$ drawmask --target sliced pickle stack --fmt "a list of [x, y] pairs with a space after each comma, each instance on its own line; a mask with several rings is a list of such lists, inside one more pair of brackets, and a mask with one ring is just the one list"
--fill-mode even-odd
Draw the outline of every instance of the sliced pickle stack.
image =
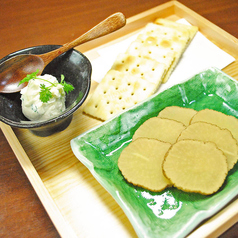
[[217, 192], [224, 182], [228, 173], [238, 161], [238, 119], [234, 117], [209, 109], [198, 111], [191, 109], [173, 106], [164, 109], [159, 113], [158, 117], [153, 117], [144, 122], [135, 132], [132, 141], [122, 152], [118, 160], [118, 166], [124, 177], [128, 182], [152, 191], [160, 191], [169, 186], [173, 186], [186, 192], [192, 192], [208, 195]]

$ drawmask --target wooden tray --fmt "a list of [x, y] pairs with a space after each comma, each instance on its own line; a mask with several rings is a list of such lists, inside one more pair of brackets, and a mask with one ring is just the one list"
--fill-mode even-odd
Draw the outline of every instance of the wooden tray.
[[[27, 176], [59, 233], [63, 237], [137, 237], [135, 232], [128, 219], [120, 207], [106, 190], [101, 186], [84, 165], [80, 163], [71, 150], [70, 144], [70, 140], [91, 128], [101, 123], [100, 121], [90, 118], [82, 113], [83, 105], [74, 115], [73, 119], [69, 127], [65, 131], [49, 137], [43, 138], [35, 136], [28, 130], [20, 129], [14, 129], [0, 122], [0, 126], [4, 134]], [[97, 50], [125, 39], [145, 26], [147, 22], [152, 22], [155, 18], [160, 17], [176, 20], [184, 17], [188, 22], [199, 27], [200, 32], [219, 47], [231, 55], [236, 59], [233, 63], [226, 67], [223, 71], [238, 80], [238, 39], [229, 34], [175, 0], [164, 4], [139, 14], [127, 20], [127, 25], [122, 29], [114, 33], [76, 48], [78, 50], [84, 53], [91, 60], [98, 58]], [[188, 236], [190, 237], [216, 237], [238, 221], [238, 197], [221, 211], [201, 225]], [[98, 83], [92, 81], [91, 92], [93, 92]]]

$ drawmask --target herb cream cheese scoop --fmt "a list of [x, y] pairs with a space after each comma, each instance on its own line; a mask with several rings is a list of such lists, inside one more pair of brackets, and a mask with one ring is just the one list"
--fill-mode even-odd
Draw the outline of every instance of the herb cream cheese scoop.
[[59, 116], [65, 109], [65, 95], [64, 86], [57, 81], [56, 77], [48, 74], [44, 74], [46, 75], [34, 77], [29, 81], [27, 86], [21, 90], [22, 109], [23, 113], [28, 119], [33, 121], [46, 120]]

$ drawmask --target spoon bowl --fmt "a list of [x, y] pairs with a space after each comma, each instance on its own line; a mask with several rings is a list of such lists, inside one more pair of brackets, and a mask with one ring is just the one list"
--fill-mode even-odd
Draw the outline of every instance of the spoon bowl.
[[65, 44], [60, 48], [44, 54], [39, 55], [35, 55], [29, 54], [16, 56], [5, 61], [0, 64], [0, 93], [12, 93], [20, 91], [26, 85], [19, 86], [19, 82], [29, 74], [34, 73], [37, 69], [39, 70], [38, 75], [40, 75], [46, 66], [54, 59], [60, 55], [73, 48], [79, 45], [97, 38], [106, 35], [119, 29], [126, 24], [125, 16], [119, 12], [110, 16], [82, 35], [76, 39], [71, 42]]
[[11, 58], [3, 62], [0, 66], [0, 92], [3, 93], [12, 93], [20, 91], [23, 88], [28, 84], [26, 83], [19, 85], [19, 79], [23, 79], [27, 74], [30, 74], [34, 72], [38, 69], [41, 74], [44, 68], [45, 67], [44, 62], [40, 57], [36, 55], [26, 54], [21, 54], [23, 55], [18, 55]]

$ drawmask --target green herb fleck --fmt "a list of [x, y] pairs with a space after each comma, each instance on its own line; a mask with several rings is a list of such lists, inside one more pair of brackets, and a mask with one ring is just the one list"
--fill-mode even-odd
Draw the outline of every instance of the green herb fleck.
[[64, 87], [64, 91], [67, 93], [68, 93], [74, 90], [74, 87], [72, 85], [68, 84], [64, 81], [64, 77], [65, 79], [64, 75], [61, 75], [61, 80], [60, 84]]
[[23, 83], [28, 82], [32, 79], [38, 79], [44, 81], [49, 82], [51, 85], [47, 87], [46, 86], [45, 84], [41, 84], [40, 87], [41, 88], [40, 95], [40, 99], [43, 103], [47, 103], [53, 96], [50, 90], [52, 87], [56, 87], [59, 84], [63, 86], [65, 92], [68, 93], [74, 90], [74, 87], [71, 85], [65, 82], [65, 78], [64, 75], [61, 75], [61, 82], [59, 83], [51, 83], [50, 81], [37, 77], [39, 70], [35, 70], [37, 71], [27, 75], [24, 79], [20, 81], [19, 85]]
[[36, 78], [39, 71], [39, 69], [36, 70], [36, 71], [32, 73], [27, 75], [25, 78], [20, 81], [18, 86], [22, 84], [23, 83], [29, 82], [31, 79], [35, 79]]
[[45, 84], [41, 84], [40, 87], [41, 88], [40, 95], [40, 100], [44, 103], [48, 102], [50, 99], [51, 97], [52, 99], [52, 94], [50, 90], [50, 87], [46, 87]]

